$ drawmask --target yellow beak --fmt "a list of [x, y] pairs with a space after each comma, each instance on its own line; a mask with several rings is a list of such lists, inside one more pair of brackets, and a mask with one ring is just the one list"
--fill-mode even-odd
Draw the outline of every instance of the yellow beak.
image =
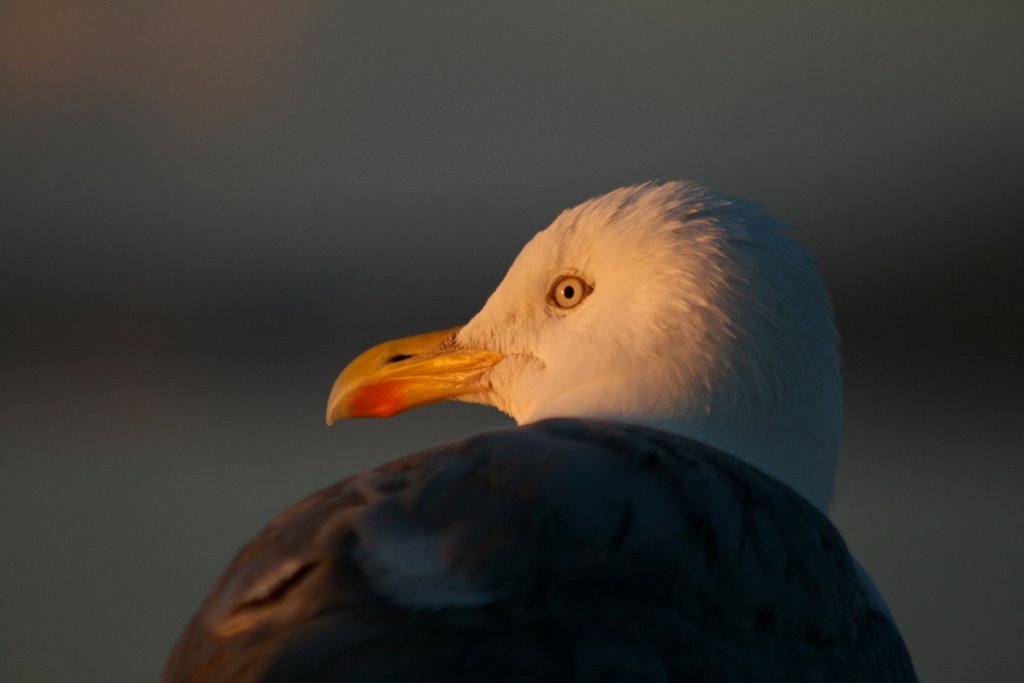
[[334, 383], [327, 403], [326, 420], [329, 426], [336, 420], [358, 417], [389, 417], [411, 408], [472, 393], [486, 391], [488, 386], [480, 380], [485, 372], [503, 358], [502, 354], [487, 350], [459, 348], [454, 340], [460, 328], [455, 328], [384, 342], [362, 353], [345, 368]]

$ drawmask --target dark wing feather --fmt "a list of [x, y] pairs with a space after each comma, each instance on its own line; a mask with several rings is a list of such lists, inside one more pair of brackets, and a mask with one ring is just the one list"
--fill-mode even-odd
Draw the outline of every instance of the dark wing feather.
[[823, 515], [785, 486], [745, 464], [693, 441], [652, 429], [598, 421], [550, 420], [530, 426], [490, 433], [415, 454], [333, 485], [287, 510], [236, 557], [183, 634], [168, 663], [163, 681], [295, 682], [424, 680], [551, 681], [914, 681], [913, 668], [898, 631], [862, 581], [840, 535]]

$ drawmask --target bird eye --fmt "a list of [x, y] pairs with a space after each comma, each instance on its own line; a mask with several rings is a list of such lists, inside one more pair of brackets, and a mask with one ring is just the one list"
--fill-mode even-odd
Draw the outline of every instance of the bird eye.
[[581, 278], [574, 276], [563, 276], [555, 282], [550, 292], [549, 297], [554, 304], [560, 308], [567, 309], [577, 306], [592, 291], [592, 287], [585, 282]]

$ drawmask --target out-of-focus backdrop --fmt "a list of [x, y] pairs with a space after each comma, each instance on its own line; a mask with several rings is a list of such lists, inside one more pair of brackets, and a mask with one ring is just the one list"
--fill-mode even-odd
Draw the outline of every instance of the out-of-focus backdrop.
[[794, 227], [821, 260], [844, 337], [848, 416], [835, 520], [892, 605], [924, 681], [1024, 681], [1024, 497], [1021, 280], [1024, 269], [1024, 4], [1018, 1], [888, 3], [690, 2], [473, 3], [439, 2], [101, 2], [24, 0], [0, 3], [0, 680], [24, 682], [154, 681], [175, 638], [234, 551], [285, 505], [346, 474], [418, 448], [507, 422], [497, 413], [469, 405], [443, 404], [385, 421], [323, 425], [326, 392], [346, 360], [378, 340], [465, 322], [481, 305], [523, 243], [562, 209], [617, 186], [650, 179], [688, 178], [759, 201]]

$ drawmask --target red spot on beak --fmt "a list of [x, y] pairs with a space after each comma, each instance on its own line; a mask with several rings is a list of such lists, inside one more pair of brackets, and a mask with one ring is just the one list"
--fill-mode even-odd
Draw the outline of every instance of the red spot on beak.
[[378, 417], [385, 418], [390, 417], [402, 411], [407, 407], [401, 381], [386, 381], [368, 385], [356, 390], [349, 399], [349, 414], [353, 417]]

